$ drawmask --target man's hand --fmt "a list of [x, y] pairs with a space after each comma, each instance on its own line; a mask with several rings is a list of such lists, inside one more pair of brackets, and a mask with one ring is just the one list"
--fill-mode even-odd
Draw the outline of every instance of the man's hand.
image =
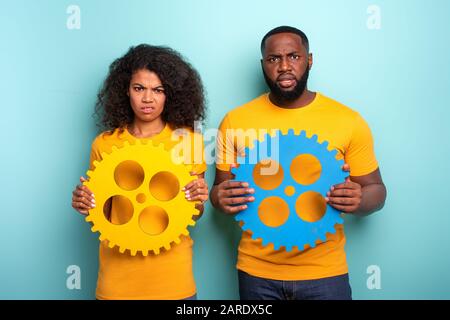
[[254, 189], [250, 188], [248, 182], [241, 182], [230, 180], [226, 180], [216, 186], [217, 190], [217, 207], [225, 213], [228, 214], [236, 214], [246, 209], [248, 202], [252, 202], [256, 199], [250, 194], [254, 194]]
[[362, 200], [362, 188], [360, 184], [351, 181], [350, 178], [346, 178], [346, 182], [332, 186], [325, 199], [332, 207], [342, 212], [347, 213], [352, 213], [358, 210]]
[[[345, 182], [331, 187], [331, 189], [327, 194], [326, 201], [334, 208], [342, 212], [352, 214], [358, 216], [366, 216], [382, 208], [386, 198], [386, 189], [383, 183], [379, 169], [377, 169], [373, 172], [363, 176], [355, 176], [347, 178]], [[345, 172], [350, 172], [350, 167], [347, 163], [342, 168]]]

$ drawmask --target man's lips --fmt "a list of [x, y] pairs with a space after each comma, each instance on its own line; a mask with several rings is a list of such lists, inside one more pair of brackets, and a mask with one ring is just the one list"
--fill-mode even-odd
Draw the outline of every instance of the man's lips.
[[277, 78], [277, 82], [281, 88], [289, 88], [296, 85], [297, 80], [296, 80], [295, 76], [285, 74], [287, 75], [282, 75]]

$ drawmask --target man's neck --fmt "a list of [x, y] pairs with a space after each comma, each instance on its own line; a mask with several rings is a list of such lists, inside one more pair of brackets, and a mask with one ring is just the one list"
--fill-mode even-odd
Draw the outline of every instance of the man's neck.
[[317, 94], [306, 89], [305, 90], [300, 97], [292, 101], [287, 101], [283, 99], [279, 99], [276, 97], [271, 93], [269, 94], [269, 98], [271, 102], [279, 107], [288, 109], [292, 109], [301, 108], [308, 105], [315, 99], [316, 95]]

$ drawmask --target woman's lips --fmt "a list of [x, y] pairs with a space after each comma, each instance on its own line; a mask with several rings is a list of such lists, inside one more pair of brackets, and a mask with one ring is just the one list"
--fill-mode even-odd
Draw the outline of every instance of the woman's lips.
[[141, 110], [144, 114], [149, 114], [153, 112], [154, 110], [154, 108], [152, 107], [142, 107]]

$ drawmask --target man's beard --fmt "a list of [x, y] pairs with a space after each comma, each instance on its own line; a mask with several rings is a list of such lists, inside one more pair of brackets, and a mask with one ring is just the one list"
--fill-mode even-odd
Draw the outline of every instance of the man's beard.
[[266, 82], [272, 94], [277, 100], [289, 102], [293, 101], [299, 98], [303, 93], [306, 89], [309, 75], [309, 68], [308, 65], [301, 79], [296, 79], [297, 83], [293, 90], [284, 90], [279, 87], [276, 82], [269, 79], [263, 68], [263, 74]]

